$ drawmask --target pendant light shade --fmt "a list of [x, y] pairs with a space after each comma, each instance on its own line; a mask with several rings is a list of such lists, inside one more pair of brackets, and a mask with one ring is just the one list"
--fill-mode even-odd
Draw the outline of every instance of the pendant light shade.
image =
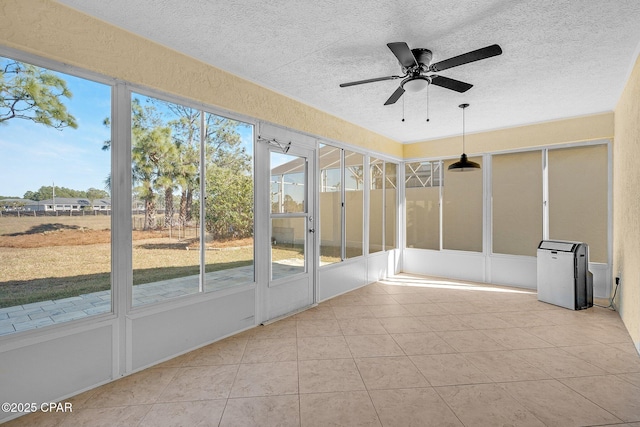
[[463, 131], [462, 135], [463, 145], [463, 152], [459, 161], [452, 164], [448, 167], [449, 171], [457, 172], [461, 172], [472, 171], [477, 170], [481, 168], [479, 164], [473, 161], [469, 161], [466, 154], [464, 153], [465, 149], [465, 117], [464, 110], [470, 105], [465, 103], [458, 106], [463, 110]]
[[481, 167], [478, 163], [468, 160], [467, 155], [463, 153], [459, 161], [452, 164], [447, 169], [454, 172], [463, 172], [477, 170], [481, 168]]

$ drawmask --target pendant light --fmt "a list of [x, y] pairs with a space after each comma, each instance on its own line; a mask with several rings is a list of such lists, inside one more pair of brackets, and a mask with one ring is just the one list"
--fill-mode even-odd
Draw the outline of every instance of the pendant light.
[[463, 152], [459, 161], [452, 164], [448, 167], [448, 171], [459, 172], [464, 172], [476, 170], [481, 168], [479, 164], [475, 162], [468, 160], [467, 156], [464, 151], [465, 151], [465, 115], [464, 110], [470, 105], [465, 103], [458, 106], [462, 109], [463, 115], [463, 130], [462, 134], [463, 148]]

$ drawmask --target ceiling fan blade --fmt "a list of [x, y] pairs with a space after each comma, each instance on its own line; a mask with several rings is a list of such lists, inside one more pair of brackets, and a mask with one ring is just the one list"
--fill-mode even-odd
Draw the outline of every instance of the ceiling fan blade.
[[387, 80], [391, 80], [401, 78], [401, 76], [389, 76], [385, 77], [375, 78], [363, 80], [345, 83], [338, 85], [341, 87], [347, 87], [362, 84], [381, 81]]
[[431, 84], [455, 91], [461, 93], [465, 92], [474, 86], [468, 83], [446, 77], [434, 75], [431, 78]]
[[388, 43], [387, 45], [389, 48], [397, 58], [403, 67], [409, 67], [417, 65], [417, 62], [411, 50], [405, 42], [394, 42], [392, 43]]
[[499, 45], [495, 44], [490, 46], [489, 46], [463, 54], [435, 63], [430, 65], [429, 70], [430, 71], [436, 72], [468, 63], [488, 58], [502, 54], [502, 50]]
[[399, 86], [396, 90], [389, 98], [384, 104], [385, 105], [389, 105], [393, 104], [398, 101], [405, 91], [402, 87], [403, 86]]

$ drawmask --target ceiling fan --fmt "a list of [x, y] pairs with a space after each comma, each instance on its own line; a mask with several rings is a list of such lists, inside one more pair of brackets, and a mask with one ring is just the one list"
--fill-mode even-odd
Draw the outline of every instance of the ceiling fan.
[[496, 44], [469, 52], [438, 62], [431, 64], [432, 54], [430, 50], [422, 48], [410, 49], [405, 42], [396, 42], [386, 44], [398, 60], [404, 75], [400, 76], [396, 75], [363, 80], [340, 84], [340, 88], [386, 80], [403, 79], [397, 89], [388, 99], [384, 105], [394, 104], [403, 95], [406, 90], [414, 92], [420, 91], [431, 84], [462, 93], [470, 89], [474, 85], [432, 73], [437, 72], [468, 63], [477, 61], [499, 55], [503, 52], [500, 46]]

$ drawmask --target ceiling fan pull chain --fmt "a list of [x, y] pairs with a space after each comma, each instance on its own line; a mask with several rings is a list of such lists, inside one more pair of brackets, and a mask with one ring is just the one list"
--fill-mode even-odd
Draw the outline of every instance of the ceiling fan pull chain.
[[402, 103], [402, 122], [405, 122], [405, 101], [403, 96]]
[[429, 116], [429, 89], [430, 85], [428, 86], [427, 87], [427, 115], [426, 122], [428, 122], [430, 121]]

